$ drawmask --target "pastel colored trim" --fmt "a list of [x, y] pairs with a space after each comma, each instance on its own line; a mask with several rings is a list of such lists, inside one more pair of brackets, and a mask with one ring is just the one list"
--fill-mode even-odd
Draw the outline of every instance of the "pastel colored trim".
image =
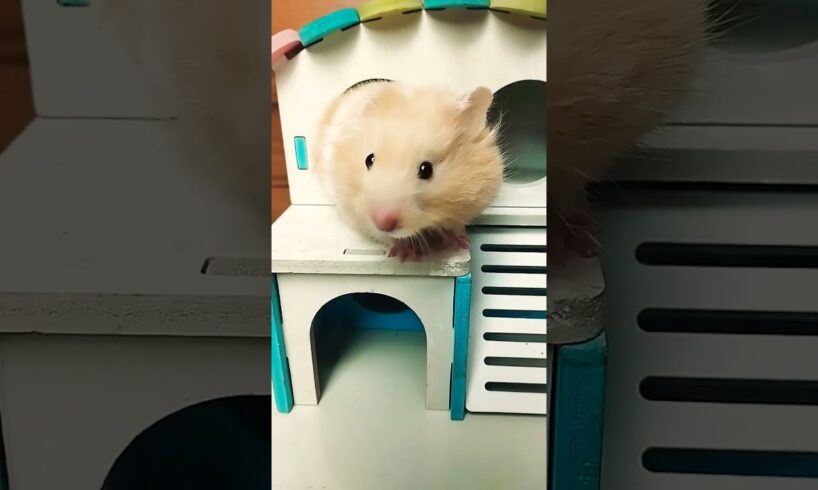
[[271, 37], [271, 63], [273, 67], [286, 56], [286, 54], [301, 46], [301, 41], [298, 33], [294, 30], [289, 29], [277, 33]]
[[360, 23], [360, 19], [357, 10], [353, 8], [346, 8], [331, 13], [315, 20], [302, 27], [299, 31], [299, 36], [303, 45], [307, 47], [320, 41], [326, 36], [330, 34], [356, 25]]
[[282, 319], [276, 274], [272, 278], [271, 303], [272, 322], [271, 329], [271, 353], [272, 383], [277, 412], [289, 413], [293, 406], [293, 396], [290, 376], [283, 336]]
[[450, 398], [450, 420], [463, 420], [465, 415], [466, 381], [468, 358], [469, 330], [471, 302], [471, 288], [472, 282], [471, 273], [456, 278], [455, 283], [454, 314], [453, 324], [454, 332], [454, 348], [451, 377]]
[[294, 139], [296, 162], [298, 170], [305, 170], [309, 168], [308, 161], [308, 154], [307, 149], [306, 138], [302, 136], [296, 136]]
[[490, 4], [490, 0], [424, 0], [424, 9], [429, 10], [435, 10], [449, 8], [489, 8]]
[[529, 15], [540, 18], [547, 18], [547, 0], [491, 0], [490, 4], [490, 8], [515, 13]]
[[391, 15], [419, 10], [423, 9], [423, 4], [421, 0], [370, 0], [357, 7], [358, 14], [361, 22], [372, 20]]

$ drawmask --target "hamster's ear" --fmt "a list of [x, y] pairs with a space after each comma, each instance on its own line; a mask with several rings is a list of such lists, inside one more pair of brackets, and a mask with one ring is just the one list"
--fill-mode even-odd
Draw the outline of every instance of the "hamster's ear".
[[493, 94], [491, 90], [485, 87], [479, 87], [469, 93], [463, 96], [458, 99], [458, 124], [465, 134], [467, 138], [472, 139], [480, 135], [487, 125], [488, 111], [493, 101]]

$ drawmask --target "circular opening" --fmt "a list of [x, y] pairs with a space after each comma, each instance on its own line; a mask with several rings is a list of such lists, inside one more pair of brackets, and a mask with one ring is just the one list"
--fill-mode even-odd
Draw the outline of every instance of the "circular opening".
[[506, 182], [513, 184], [528, 184], [545, 178], [547, 173], [546, 130], [546, 120], [545, 115], [547, 83], [539, 80], [523, 80], [507, 85], [495, 93], [495, 101], [488, 119], [494, 124], [499, 119], [502, 124], [500, 142], [506, 156]]
[[777, 1], [761, 0], [713, 0], [709, 14], [713, 26], [712, 31], [711, 45], [722, 51], [739, 54], [747, 54], [772, 53], [794, 49], [818, 41], [818, 2], [799, 0], [781, 0]]

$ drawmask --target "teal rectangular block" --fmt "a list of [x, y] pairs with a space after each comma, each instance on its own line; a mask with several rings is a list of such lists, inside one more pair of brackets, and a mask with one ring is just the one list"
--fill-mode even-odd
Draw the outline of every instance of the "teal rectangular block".
[[454, 347], [450, 391], [450, 410], [451, 420], [463, 420], [465, 415], [466, 379], [468, 359], [469, 333], [472, 277], [470, 273], [456, 278], [455, 287], [454, 310], [454, 319], [453, 323], [454, 333]]
[[294, 405], [291, 382], [283, 335], [281, 308], [276, 276], [272, 275], [271, 304], [272, 321], [271, 330], [271, 362], [273, 391], [277, 410], [282, 413], [289, 413]]
[[330, 34], [356, 25], [360, 23], [359, 15], [356, 9], [352, 8], [341, 9], [319, 18], [303, 26], [299, 31], [299, 36], [303, 45], [307, 47], [320, 41], [326, 36]]
[[605, 384], [607, 361], [607, 345], [604, 333], [596, 338], [580, 344], [561, 346], [557, 351], [552, 379], [551, 442], [549, 453], [551, 457], [551, 484], [549, 488], [555, 490], [599, 490], [600, 486], [604, 413]]
[[85, 7], [89, 5], [89, 0], [57, 0], [58, 5], [65, 7]]
[[296, 136], [294, 140], [295, 148], [296, 162], [298, 170], [304, 170], [308, 169], [308, 156], [306, 138], [301, 136]]
[[429, 10], [438, 10], [448, 8], [489, 8], [490, 4], [490, 0], [424, 0], [424, 9]]

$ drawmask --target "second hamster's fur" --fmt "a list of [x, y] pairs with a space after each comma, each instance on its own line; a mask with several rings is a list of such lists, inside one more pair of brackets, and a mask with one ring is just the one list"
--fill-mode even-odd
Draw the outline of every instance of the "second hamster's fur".
[[[654, 128], [686, 91], [698, 49], [705, 42], [708, 0], [550, 0], [548, 16], [548, 107], [532, 108], [532, 117], [547, 117], [549, 156], [549, 215], [567, 215], [586, 206], [582, 186], [604, 174], [613, 157], [630, 149], [644, 134]], [[253, 210], [266, 208], [269, 188], [269, 108], [266, 103], [269, 87], [268, 45], [262, 35], [269, 21], [262, 13], [270, 6], [261, 1], [209, 3], [205, 7], [190, 0], [112, 0], [106, 3], [99, 28], [112, 30], [138, 63], [153, 67], [160, 58], [160, 69], [145, 75], [178, 98], [184, 107], [178, 122], [191, 128], [191, 143], [202, 157], [191, 159], [191, 176], [209, 178]], [[423, 203], [431, 197], [420, 197], [418, 202], [439, 211], [433, 219], [407, 218], [411, 221], [463, 221], [443, 216], [467, 217], [485, 203], [495, 181], [494, 169], [487, 178], [479, 168], [457, 173], [446, 186], [467, 178], [475, 185], [461, 185], [457, 192], [436, 190], [433, 203]], [[403, 127], [390, 138], [398, 145], [410, 145], [409, 122], [394, 125]], [[361, 175], [349, 173], [340, 179], [349, 190], [365, 185]], [[422, 131], [442, 140], [449, 131], [421, 127]], [[360, 207], [359, 197], [345, 199], [343, 210]], [[458, 202], [470, 203], [460, 212], [447, 212]], [[180, 29], [185, 24], [205, 25], [206, 29]], [[386, 154], [375, 165], [384, 170]], [[423, 121], [434, 119], [426, 110]]]
[[549, 4], [548, 35], [548, 85], [547, 130], [549, 159], [549, 215], [565, 218], [587, 206], [584, 185], [603, 176], [614, 158], [633, 148], [645, 134], [660, 124], [688, 90], [697, 59], [707, 37], [708, 0], [551, 0]]
[[[487, 113], [493, 99], [491, 91], [482, 87], [466, 94], [458, 94], [443, 88], [431, 86], [413, 86], [395, 82], [370, 82], [353, 88], [337, 98], [327, 111], [321, 123], [315, 149], [318, 159], [314, 168], [329, 191], [341, 216], [356, 229], [381, 242], [390, 243], [430, 229], [459, 230], [483, 212], [496, 197], [503, 179], [503, 160], [497, 141], [498, 128], [487, 125]], [[374, 225], [371, 215], [377, 209], [390, 209], [399, 215], [399, 225], [394, 231], [384, 232]], [[419, 179], [419, 165], [429, 161], [435, 170], [431, 179]], [[374, 163], [369, 169], [365, 163], [368, 155], [374, 155]]]

